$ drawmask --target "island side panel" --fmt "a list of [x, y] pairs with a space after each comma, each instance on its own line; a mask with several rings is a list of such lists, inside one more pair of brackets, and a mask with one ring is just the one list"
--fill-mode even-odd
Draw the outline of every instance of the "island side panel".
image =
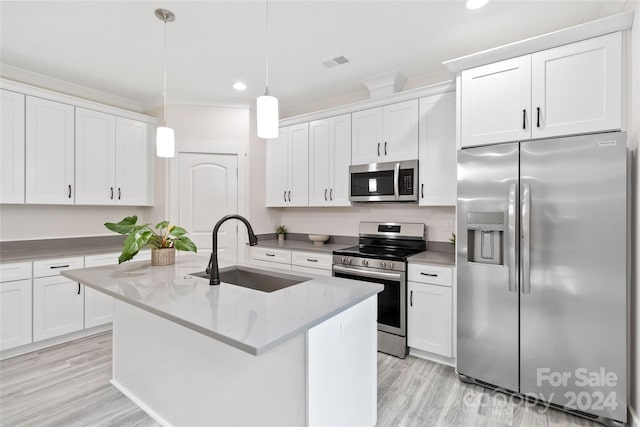
[[115, 304], [113, 330], [113, 384], [145, 411], [163, 425], [183, 426], [188, 425], [304, 425], [306, 421], [306, 343], [304, 333], [261, 355], [255, 356], [116, 299]]
[[310, 329], [307, 333], [308, 364], [307, 369], [308, 380], [307, 421], [309, 426], [374, 426], [377, 421], [377, 294], [355, 306]]

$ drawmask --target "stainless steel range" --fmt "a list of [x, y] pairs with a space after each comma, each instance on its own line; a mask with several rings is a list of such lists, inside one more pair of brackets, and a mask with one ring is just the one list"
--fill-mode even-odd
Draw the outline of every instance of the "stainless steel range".
[[389, 223], [361, 222], [359, 228], [359, 245], [333, 252], [333, 276], [383, 284], [385, 288], [378, 296], [378, 351], [404, 358], [407, 354], [406, 325], [407, 271], [407, 258], [426, 249], [425, 225], [414, 223]]

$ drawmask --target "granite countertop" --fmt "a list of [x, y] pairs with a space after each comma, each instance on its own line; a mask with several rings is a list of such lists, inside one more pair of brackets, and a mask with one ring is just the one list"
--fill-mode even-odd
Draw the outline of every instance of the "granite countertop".
[[311, 280], [270, 293], [258, 291], [225, 283], [218, 286], [210, 286], [207, 280], [190, 275], [195, 272], [203, 271], [209, 257], [189, 254], [178, 254], [175, 266], [152, 267], [148, 261], [64, 271], [62, 275], [111, 296], [254, 355], [261, 354], [292, 337], [302, 333], [383, 290], [383, 286], [378, 284], [352, 280], [303, 274]]
[[277, 239], [261, 240], [259, 239], [257, 247], [264, 247], [289, 250], [296, 250], [320, 253], [326, 253], [330, 254], [335, 250], [343, 249], [354, 245], [355, 244], [339, 243], [331, 243], [320, 245], [314, 245], [311, 241], [295, 240], [285, 240], [280, 243]]
[[425, 251], [418, 254], [412, 256], [408, 258], [408, 263], [416, 263], [434, 265], [455, 267], [455, 253], [444, 252], [436, 251]]
[[0, 246], [0, 262], [5, 263], [57, 258], [72, 256], [79, 256], [99, 254], [114, 252], [121, 252], [124, 237], [119, 235], [107, 236], [80, 238], [56, 239], [8, 242], [3, 242]]

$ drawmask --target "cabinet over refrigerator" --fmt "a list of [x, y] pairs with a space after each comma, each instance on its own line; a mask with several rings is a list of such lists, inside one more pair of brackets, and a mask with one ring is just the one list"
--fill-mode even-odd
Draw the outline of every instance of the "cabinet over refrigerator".
[[458, 236], [457, 261], [458, 293], [457, 368], [461, 379], [533, 397], [557, 407], [606, 424], [625, 423], [627, 418], [627, 286], [628, 182], [626, 135], [622, 131], [573, 137], [512, 143], [465, 149], [458, 151]]

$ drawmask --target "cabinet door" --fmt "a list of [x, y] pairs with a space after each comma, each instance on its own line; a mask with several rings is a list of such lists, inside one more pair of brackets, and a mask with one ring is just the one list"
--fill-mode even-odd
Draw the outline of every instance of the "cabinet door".
[[385, 106], [383, 108], [383, 134], [381, 150], [381, 155], [382, 161], [414, 160], [418, 158], [418, 121], [419, 115], [418, 110], [419, 104], [417, 99]]
[[463, 71], [461, 75], [461, 146], [466, 147], [527, 139], [531, 138], [531, 55], [520, 57]]
[[17, 281], [0, 283], [0, 350], [5, 350], [22, 345], [28, 344], [32, 342], [32, 283], [31, 279]]
[[456, 118], [455, 91], [420, 99], [419, 152], [419, 177], [420, 181], [419, 206], [456, 206], [457, 185], [456, 136]]
[[351, 160], [353, 165], [366, 164], [384, 161], [382, 138], [382, 118], [383, 112], [381, 107], [371, 109], [352, 113], [352, 156]]
[[115, 181], [115, 116], [76, 107], [75, 115], [76, 135], [76, 159], [75, 163], [76, 171], [75, 179], [76, 185], [76, 204], [110, 205], [115, 204], [116, 192]]
[[331, 155], [330, 130], [329, 119], [311, 121], [309, 124], [309, 207], [330, 205], [329, 198], [329, 194], [331, 187], [330, 173], [333, 168]]
[[408, 282], [409, 302], [407, 339], [410, 347], [448, 357], [452, 357], [452, 297], [451, 288], [447, 287]]
[[25, 202], [25, 95], [1, 89], [0, 94], [0, 168], [0, 203], [15, 203], [20, 204]]
[[286, 206], [293, 207], [308, 207], [308, 181], [309, 177], [308, 160], [308, 144], [309, 140], [308, 127], [308, 123], [300, 124], [289, 127], [288, 150], [288, 168], [289, 166], [287, 197], [287, 202]]
[[33, 338], [34, 342], [77, 331], [83, 329], [84, 312], [84, 299], [82, 286], [62, 276], [50, 276], [52, 277], [37, 278], [33, 280]]
[[533, 138], [538, 138], [610, 130], [621, 129], [621, 79], [621, 33], [617, 32], [602, 36], [532, 54], [532, 110], [535, 116], [532, 131]]
[[116, 204], [123, 205], [151, 205], [153, 188], [152, 183], [153, 178], [151, 160], [151, 145], [149, 139], [148, 124], [134, 120], [116, 117], [116, 148], [115, 152], [116, 164]]
[[27, 95], [26, 100], [26, 203], [41, 204], [74, 204], [74, 133], [74, 106], [33, 97]]
[[[113, 298], [101, 292], [85, 286], [84, 289], [84, 327], [88, 328], [113, 322]], [[120, 253], [105, 254], [88, 256], [85, 257], [85, 267], [92, 267], [110, 265], [117, 265]], [[138, 261], [139, 256], [136, 256], [135, 261]]]
[[287, 128], [280, 128], [279, 133], [279, 137], [276, 139], [267, 140], [266, 157], [267, 157], [266, 174], [266, 179], [267, 207], [281, 207], [286, 205], [286, 195], [288, 183], [288, 135]]
[[350, 182], [349, 169], [351, 162], [351, 114], [346, 114], [329, 119], [330, 143], [330, 179], [329, 200], [331, 206], [351, 206], [349, 199], [349, 186]]

